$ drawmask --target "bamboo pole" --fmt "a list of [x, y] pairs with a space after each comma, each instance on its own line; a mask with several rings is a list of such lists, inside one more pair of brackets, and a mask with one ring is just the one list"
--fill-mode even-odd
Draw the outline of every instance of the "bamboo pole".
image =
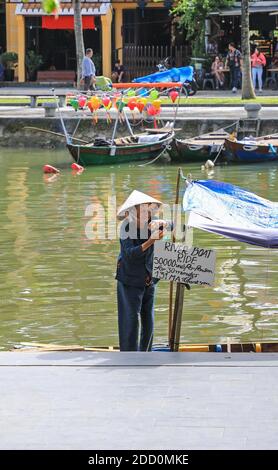
[[[175, 203], [175, 211], [173, 220], [174, 222], [174, 229], [172, 233], [172, 242], [175, 242], [176, 238], [175, 233], [177, 221], [177, 207], [179, 200], [180, 181], [181, 177], [181, 169], [179, 166], [178, 171], [176, 184]], [[173, 281], [170, 282], [169, 301], [169, 310], [168, 331], [168, 339], [170, 345], [171, 340], [171, 336], [173, 317], [173, 297], [174, 285]]]
[[[34, 130], [35, 131], [42, 132], [54, 135], [65, 138], [65, 135], [61, 133], [56, 132], [45, 129], [30, 126], [26, 126], [22, 129]], [[71, 139], [82, 143], [87, 144], [90, 142], [79, 138], [73, 137], [71, 137]]]

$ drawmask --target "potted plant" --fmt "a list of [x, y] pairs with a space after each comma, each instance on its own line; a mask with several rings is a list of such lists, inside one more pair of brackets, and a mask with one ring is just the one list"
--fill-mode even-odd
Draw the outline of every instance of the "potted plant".
[[43, 63], [42, 56], [38, 54], [37, 54], [32, 50], [31, 50], [27, 52], [26, 56], [25, 61], [27, 72], [28, 80], [31, 81], [35, 81], [36, 79], [36, 73], [39, 68], [42, 64]]
[[102, 62], [101, 55], [97, 53], [93, 55], [92, 59], [94, 63], [96, 70], [96, 75], [100, 75], [100, 73], [102, 66]]
[[17, 65], [18, 61], [18, 54], [14, 52], [6, 52], [1, 55], [1, 61], [5, 69], [5, 80], [9, 81], [13, 81], [14, 79], [14, 70]]

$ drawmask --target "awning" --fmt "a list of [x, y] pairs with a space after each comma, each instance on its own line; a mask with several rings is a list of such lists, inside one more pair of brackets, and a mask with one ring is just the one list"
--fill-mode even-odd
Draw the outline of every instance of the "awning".
[[[278, 1], [250, 1], [249, 4], [249, 12], [250, 14], [259, 13], [269, 13], [274, 12], [278, 10]], [[228, 8], [224, 8], [220, 10], [211, 12], [210, 15], [227, 16], [241, 16], [241, 2], [234, 2], [236, 3], [232, 6]]]
[[[56, 17], [52, 15], [47, 16], [42, 16], [42, 29], [61, 30], [74, 30], [74, 18], [72, 15], [62, 16]], [[87, 16], [82, 16], [82, 30], [88, 29], [92, 29], [91, 30], [95, 29], [95, 25], [94, 16]]]
[[[94, 1], [87, 0], [82, 2], [82, 7], [81, 12], [82, 16], [94, 16], [105, 15], [108, 11], [111, 5], [110, 1], [102, 0]], [[30, 1], [28, 2], [22, 2], [17, 4], [15, 13], [18, 15], [29, 16], [43, 16], [54, 17], [54, 15], [46, 15], [42, 7], [41, 2], [35, 1]], [[74, 11], [71, 2], [61, 2], [60, 5], [61, 8], [59, 13], [59, 17], [66, 16], [74, 16]]]

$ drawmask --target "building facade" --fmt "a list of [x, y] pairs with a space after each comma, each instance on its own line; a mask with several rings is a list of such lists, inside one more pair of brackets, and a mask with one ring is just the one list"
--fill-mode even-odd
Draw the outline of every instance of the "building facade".
[[[131, 75], [137, 73], [138, 63], [141, 71], [150, 71], [161, 58], [166, 55], [174, 55], [178, 64], [183, 61], [186, 50], [183, 37], [176, 30], [170, 11], [173, 0], [114, 0], [82, 0], [82, 16], [83, 32], [85, 48], [90, 47], [94, 48], [94, 55], [98, 73], [110, 77], [114, 61], [117, 57], [122, 61]], [[18, 53], [18, 65], [16, 73], [19, 82], [27, 80], [25, 61], [26, 51], [31, 50], [42, 56], [43, 63], [40, 69], [76, 70], [76, 63], [75, 44], [73, 24], [73, 9], [71, 0], [60, 1], [60, 9], [59, 16], [45, 14], [39, 0], [22, 1], [12, 0], [0, 1], [0, 16], [1, 28], [0, 39], [4, 50]], [[148, 60], [145, 64], [145, 69], [143, 62], [148, 55]]]
[[[254, 0], [249, 2], [250, 22], [250, 42], [253, 46], [257, 45], [269, 60], [277, 50], [278, 28], [278, 1], [260, 0]], [[233, 6], [227, 8], [212, 12], [207, 21], [206, 26], [206, 41], [207, 51], [218, 54], [224, 54], [227, 50], [228, 42], [234, 42], [236, 46], [240, 48], [241, 44], [241, 2], [236, 1]]]

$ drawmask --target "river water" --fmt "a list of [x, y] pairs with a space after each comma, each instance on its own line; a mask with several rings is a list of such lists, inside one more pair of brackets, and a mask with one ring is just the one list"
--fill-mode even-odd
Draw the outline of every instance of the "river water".
[[[150, 165], [142, 168], [138, 164], [109, 167], [88, 167], [82, 175], [75, 176], [70, 169], [71, 159], [66, 151], [45, 151], [0, 149], [1, 172], [0, 177], [0, 276], [0, 349], [8, 349], [17, 344], [30, 341], [61, 344], [77, 344], [90, 346], [118, 345], [115, 285], [114, 275], [119, 241], [107, 239], [89, 240], [85, 233], [85, 229], [90, 219], [88, 208], [92, 203], [100, 203], [106, 207], [108, 196], [116, 196], [118, 205], [122, 203], [134, 188], [151, 194], [164, 202], [170, 203], [174, 201], [177, 167], [172, 165]], [[194, 287], [185, 295], [182, 342], [215, 342], [231, 338], [244, 341], [278, 340], [278, 251], [257, 248], [194, 229], [194, 245], [215, 249], [217, 253], [215, 287]], [[278, 201], [278, 167], [277, 162], [265, 165], [218, 167], [209, 176], [201, 172], [200, 164], [183, 165], [184, 174], [191, 172], [194, 178], [214, 178], [243, 186], [268, 199]], [[167, 282], [160, 282], [157, 290], [156, 309], [155, 343], [167, 342], [169, 286]], [[41, 172], [45, 162], [62, 168], [62, 175], [50, 182]]]

